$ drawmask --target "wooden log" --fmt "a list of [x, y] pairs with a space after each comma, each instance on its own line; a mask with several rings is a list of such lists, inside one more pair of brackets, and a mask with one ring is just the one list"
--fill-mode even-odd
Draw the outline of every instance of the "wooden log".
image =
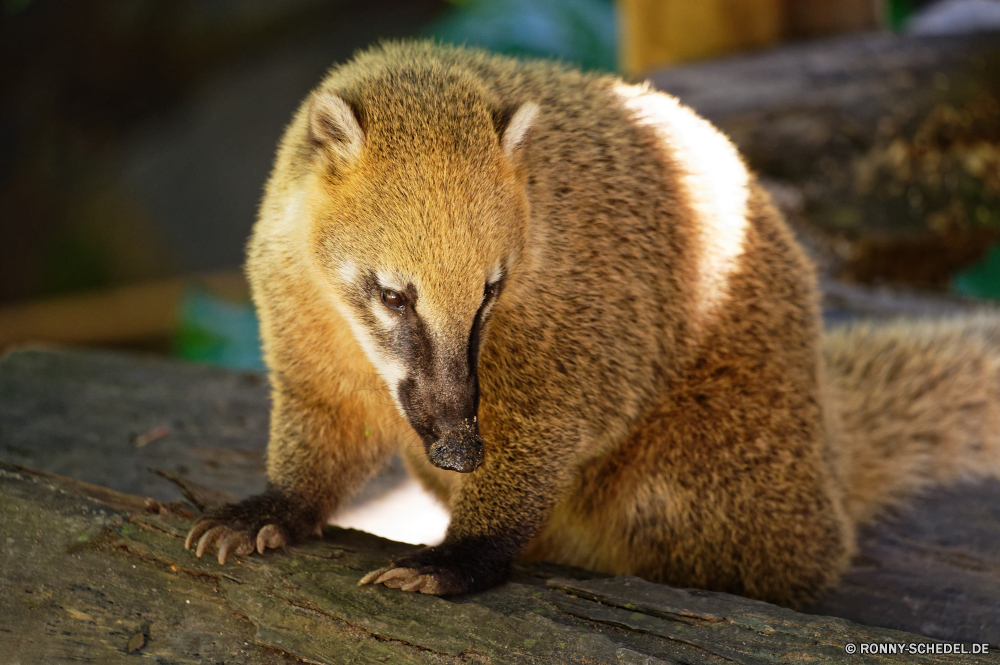
[[[847, 644], [934, 644], [931, 640], [900, 632], [861, 626], [839, 619], [811, 616], [725, 594], [676, 590], [628, 576], [602, 579], [577, 571], [541, 566], [519, 568], [512, 582], [487, 592], [451, 600], [356, 584], [365, 572], [413, 548], [356, 532], [328, 527], [321, 538], [279, 553], [234, 560], [222, 567], [211, 557], [198, 559], [182, 545], [190, 520], [178, 515], [145, 513], [142, 499], [105, 490], [99, 499], [83, 484], [0, 462], [0, 583], [5, 601], [0, 607], [0, 633], [9, 662], [127, 662], [136, 654], [159, 662], [324, 663], [361, 662], [424, 663], [465, 662], [746, 663], [785, 663], [841, 659]], [[855, 662], [986, 663], [989, 656], [903, 654], [891, 659], [854, 655]]]
[[[630, 578], [611, 579], [548, 565], [518, 567], [513, 582], [474, 597], [441, 599], [355, 585], [363, 574], [413, 547], [330, 526], [321, 539], [279, 553], [236, 559], [221, 567], [211, 558], [197, 559], [181, 545], [190, 520], [180, 508], [161, 505], [182, 498], [175, 488], [144, 470], [154, 465], [241, 496], [258, 488], [267, 403], [266, 385], [252, 375], [120, 354], [27, 349], [0, 358], [0, 457], [13, 457], [111, 486], [107, 487], [7, 463], [0, 465], [0, 640], [20, 662], [124, 662], [129, 650], [168, 662], [312, 663], [485, 661], [491, 662], [747, 663], [837, 660], [847, 643], [956, 641], [1000, 645], [1000, 511], [1000, 481], [935, 491], [862, 534], [862, 552], [840, 586], [801, 613], [722, 594], [684, 592]], [[175, 429], [166, 437], [136, 448], [134, 434], [166, 419]], [[901, 662], [980, 662], [974, 655], [917, 657], [908, 653], [896, 658]], [[155, 494], [160, 503], [147, 504], [143, 495]], [[858, 654], [858, 662], [877, 662]]]
[[826, 258], [848, 278], [866, 282], [885, 280], [927, 287], [943, 287], [954, 270], [977, 259], [1000, 230], [1000, 67], [1000, 32], [950, 36], [859, 35], [785, 46], [763, 53], [662, 70], [651, 75], [655, 86], [672, 93], [720, 126], [738, 144], [754, 169], [797, 193], [797, 210], [788, 211], [791, 217], [823, 232], [830, 242]]
[[760, 171], [795, 182], [808, 174], [823, 173], [821, 158], [828, 155], [835, 160], [856, 155], [884, 137], [895, 137], [923, 119], [929, 111], [941, 103], [960, 102], [982, 91], [993, 92], [1000, 83], [997, 59], [1000, 55], [1000, 33], [982, 33], [954, 36], [903, 36], [880, 33], [869, 33], [782, 46], [767, 51], [659, 70], [649, 75], [654, 86], [675, 95], [726, 131]]

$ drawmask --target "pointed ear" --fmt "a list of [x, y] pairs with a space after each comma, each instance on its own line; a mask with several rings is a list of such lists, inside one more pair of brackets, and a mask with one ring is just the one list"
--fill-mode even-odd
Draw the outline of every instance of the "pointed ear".
[[317, 145], [350, 164], [359, 156], [365, 137], [354, 110], [340, 97], [330, 91], [321, 91], [314, 97], [309, 112], [309, 130], [311, 140]]
[[525, 144], [535, 121], [539, 108], [534, 102], [529, 102], [516, 106], [508, 107], [495, 116], [495, 122], [499, 137], [501, 149], [508, 159], [513, 158]]

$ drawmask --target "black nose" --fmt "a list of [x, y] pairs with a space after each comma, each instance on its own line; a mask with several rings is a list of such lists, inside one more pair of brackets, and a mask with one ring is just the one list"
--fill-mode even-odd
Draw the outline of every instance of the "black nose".
[[456, 471], [462, 473], [470, 473], [479, 467], [485, 459], [485, 453], [484, 440], [479, 436], [477, 424], [473, 421], [465, 420], [462, 424], [446, 432], [436, 441], [427, 448], [428, 459], [436, 466], [442, 469]]

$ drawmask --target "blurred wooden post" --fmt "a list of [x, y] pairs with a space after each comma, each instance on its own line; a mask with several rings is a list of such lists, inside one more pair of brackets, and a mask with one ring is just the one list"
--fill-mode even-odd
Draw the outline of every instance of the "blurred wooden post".
[[731, 52], [764, 47], [775, 44], [789, 37], [800, 37], [872, 29], [880, 25], [883, 0], [619, 0], [620, 20], [620, 62], [624, 73], [635, 76], [666, 65], [709, 57]]
[[706, 57], [734, 50], [765, 46], [777, 42], [783, 34], [785, 0], [638, 0], [620, 0], [621, 52], [621, 64], [626, 73], [635, 75], [647, 71], [653, 67]]
[[140, 284], [16, 305], [0, 306], [0, 353], [7, 347], [28, 342], [47, 342], [61, 344], [126, 344], [171, 335], [177, 330], [180, 301], [186, 288], [199, 286], [221, 297], [237, 301], [248, 300], [248, 288], [241, 272], [234, 270]]

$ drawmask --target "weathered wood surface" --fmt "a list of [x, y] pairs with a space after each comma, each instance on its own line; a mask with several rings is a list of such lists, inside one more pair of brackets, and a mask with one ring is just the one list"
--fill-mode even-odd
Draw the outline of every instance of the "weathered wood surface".
[[[0, 538], [4, 539], [0, 580], [4, 598], [0, 618], [5, 657], [21, 663], [128, 662], [136, 654], [157, 662], [322, 663], [363, 662], [419, 663], [472, 662], [688, 663], [699, 664], [837, 661], [842, 658], [846, 643], [923, 642], [914, 635], [860, 626], [841, 619], [811, 616], [724, 594], [676, 590], [629, 577], [581, 580], [552, 574], [568, 572], [544, 567], [521, 568], [512, 582], [489, 592], [453, 600], [355, 584], [362, 574], [410, 548], [358, 532], [327, 528], [323, 538], [268, 557], [252, 557], [221, 566], [209, 557], [198, 560], [182, 547], [189, 519], [145, 513], [141, 498], [83, 485], [76, 481], [0, 463]], [[855, 655], [856, 662], [988, 662], [988, 658], [908, 655], [884, 660]]]
[[[166, 502], [183, 499], [177, 485], [149, 471], [158, 468], [220, 492], [222, 497], [243, 498], [263, 491], [266, 481], [263, 455], [267, 440], [270, 403], [266, 379], [258, 373], [229, 371], [191, 364], [164, 361], [155, 357], [98, 352], [80, 353], [32, 351], [14, 353], [0, 360], [0, 459]], [[359, 497], [359, 501], [385, 490], [401, 480], [404, 471], [399, 463], [390, 467]]]
[[99, 353], [52, 353], [34, 351], [11, 354], [2, 360], [0, 379], [0, 457], [9, 461], [73, 477], [126, 492], [168, 501], [181, 498], [175, 485], [148, 472], [150, 466], [186, 476], [203, 485], [241, 497], [262, 491], [265, 481], [262, 452], [266, 446], [269, 406], [266, 379], [259, 374], [239, 373], [140, 357]]
[[[1000, 643], [1000, 482], [936, 491], [862, 534], [863, 551], [839, 587], [807, 611], [845, 619], [811, 616], [721, 594], [679, 591], [633, 579], [601, 580], [549, 566], [519, 568], [513, 583], [484, 594], [452, 601], [354, 585], [363, 573], [412, 547], [331, 527], [323, 539], [268, 557], [251, 557], [222, 567], [208, 557], [199, 561], [181, 545], [188, 521], [177, 515], [147, 514], [141, 497], [152, 495], [165, 502], [180, 498], [176, 488], [145, 470], [151, 465], [242, 496], [262, 481], [260, 456], [268, 404], [260, 377], [171, 362], [105, 353], [25, 349], [0, 359], [0, 456], [135, 492], [139, 497], [4, 465], [0, 478], [0, 643], [11, 643], [21, 662], [119, 662], [129, 646], [145, 642], [139, 653], [168, 662], [376, 662], [435, 662], [457, 660], [504, 662], [756, 663], [840, 660], [845, 643], [927, 640], [884, 629], [896, 629], [949, 641]], [[976, 662], [972, 656], [917, 657], [906, 654], [907, 662]], [[134, 439], [167, 423], [168, 435], [137, 448]], [[223, 450], [204, 456], [198, 449]]]

